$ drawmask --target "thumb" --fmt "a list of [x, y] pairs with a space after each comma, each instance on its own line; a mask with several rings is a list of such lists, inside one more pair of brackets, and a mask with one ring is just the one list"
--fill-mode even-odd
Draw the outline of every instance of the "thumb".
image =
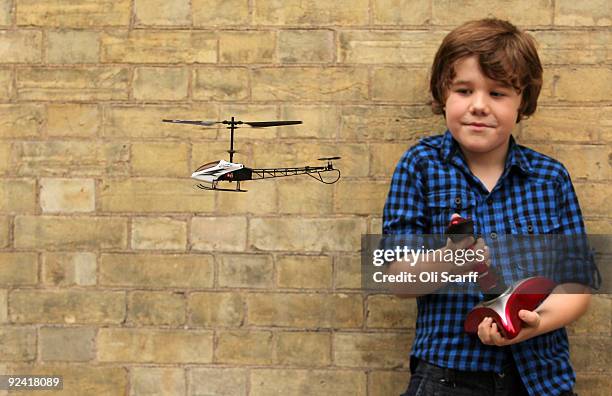
[[456, 213], [453, 213], [451, 216], [451, 220], [452, 220], [457, 217], [460, 217], [460, 214]]
[[540, 318], [539, 314], [533, 311], [524, 310], [520, 310], [519, 313], [519, 318], [529, 325], [536, 326], [539, 322]]

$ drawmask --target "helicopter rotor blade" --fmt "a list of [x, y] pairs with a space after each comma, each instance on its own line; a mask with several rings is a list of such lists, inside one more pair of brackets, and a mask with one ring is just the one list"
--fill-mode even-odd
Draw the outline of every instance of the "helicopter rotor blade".
[[258, 122], [244, 122], [244, 124], [246, 124], [254, 128], [258, 128], [275, 126], [292, 125], [302, 124], [302, 121], [262, 121]]
[[216, 124], [220, 124], [222, 122], [212, 121], [191, 120], [169, 119], [163, 119], [162, 122], [170, 123], [183, 124], [195, 125], [204, 126], [211, 126]]
[[342, 158], [338, 156], [334, 156], [336, 157], [328, 157], [318, 158], [318, 160], [325, 161], [338, 160]]

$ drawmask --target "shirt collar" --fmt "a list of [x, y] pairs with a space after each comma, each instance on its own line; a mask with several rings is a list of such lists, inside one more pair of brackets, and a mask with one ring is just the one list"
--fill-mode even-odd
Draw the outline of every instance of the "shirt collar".
[[[509, 144], [509, 150], [504, 169], [508, 169], [513, 166], [518, 168], [526, 174], [532, 174], [532, 168], [527, 157], [526, 156], [520, 145], [517, 144], [513, 136], [511, 134]], [[443, 136], [440, 146], [440, 151], [441, 157], [444, 162], [449, 163], [453, 156], [458, 154], [459, 150], [459, 144], [452, 136], [448, 129]]]

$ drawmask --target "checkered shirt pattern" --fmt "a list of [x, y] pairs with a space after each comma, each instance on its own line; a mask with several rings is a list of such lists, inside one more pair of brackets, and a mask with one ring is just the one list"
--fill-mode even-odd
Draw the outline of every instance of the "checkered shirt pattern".
[[[475, 231], [489, 244], [500, 234], [551, 234], [582, 235], [586, 233], [578, 201], [568, 172], [560, 162], [520, 145], [511, 137], [504, 170], [495, 187], [490, 191], [471, 173], [458, 144], [448, 130], [444, 134], [425, 138], [406, 152], [397, 165], [383, 213], [383, 235], [443, 234], [454, 212], [475, 221]], [[575, 375], [570, 363], [568, 340], [565, 327], [507, 347], [483, 345], [478, 338], [463, 331], [463, 324], [466, 314], [483, 298], [480, 293], [470, 294], [430, 294], [417, 298], [418, 313], [412, 355], [438, 366], [467, 371], [485, 371], [500, 372], [510, 353], [514, 359], [524, 384], [530, 395], [557, 395], [574, 387]]]

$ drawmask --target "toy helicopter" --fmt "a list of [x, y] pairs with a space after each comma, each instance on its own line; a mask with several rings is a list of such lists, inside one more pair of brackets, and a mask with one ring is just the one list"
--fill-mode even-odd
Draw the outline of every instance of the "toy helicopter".
[[[230, 131], [230, 138], [229, 161], [219, 160], [206, 163], [200, 166], [192, 173], [191, 177], [201, 182], [196, 186], [203, 190], [247, 192], [240, 187], [240, 182], [244, 181], [274, 178], [299, 175], [307, 175], [324, 184], [335, 184], [340, 178], [340, 170], [333, 167], [332, 161], [340, 159], [340, 157], [331, 157], [319, 158], [320, 161], [327, 161], [326, 166], [315, 166], [272, 168], [252, 168], [246, 167], [242, 164], [233, 162], [234, 148], [234, 132], [241, 124], [253, 128], [260, 128], [276, 126], [301, 124], [303, 121], [271, 121], [249, 122], [238, 121], [232, 116], [231, 120], [215, 121], [182, 120], [176, 119], [163, 119], [162, 122], [203, 126], [212, 126], [216, 124], [228, 125], [227, 127]], [[218, 186], [220, 181], [236, 182], [236, 188], [222, 188]], [[333, 176], [326, 180], [323, 176], [324, 173], [329, 173]]]

